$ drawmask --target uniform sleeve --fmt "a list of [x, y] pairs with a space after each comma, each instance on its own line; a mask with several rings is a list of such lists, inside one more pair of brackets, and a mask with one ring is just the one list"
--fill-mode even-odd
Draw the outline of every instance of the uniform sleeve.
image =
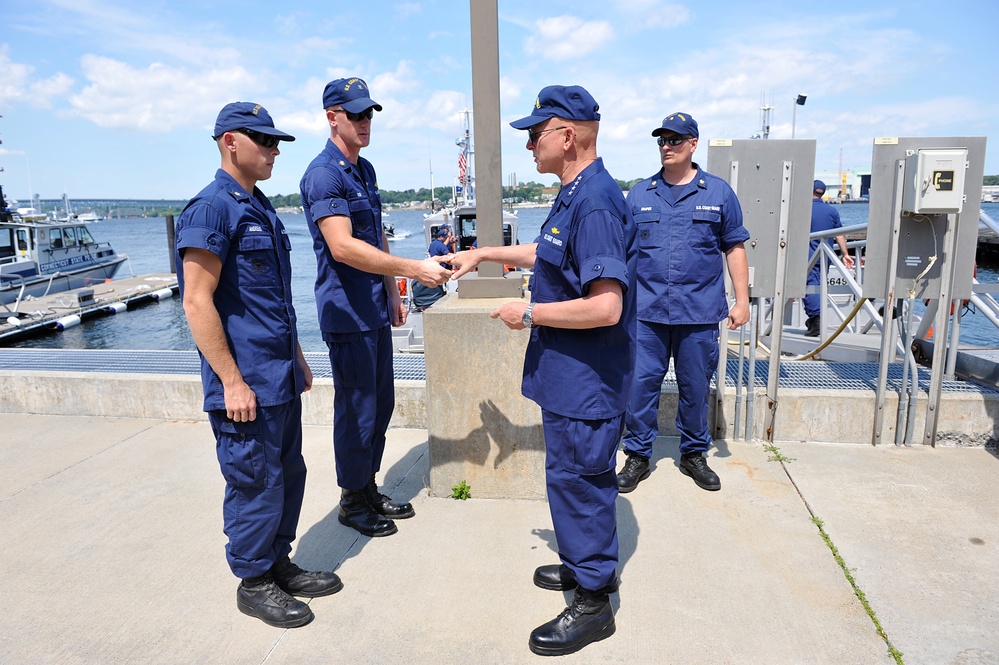
[[213, 206], [207, 202], [202, 202], [194, 205], [183, 212], [178, 223], [175, 242], [179, 253], [183, 256], [184, 250], [188, 248], [206, 249], [216, 255], [225, 263], [230, 246], [229, 230], [223, 215]]
[[834, 208], [831, 209], [832, 214], [833, 228], [841, 228], [842, 226], [840, 215], [838, 211]]
[[584, 215], [579, 221], [576, 233], [573, 240], [573, 251], [579, 270], [579, 278], [582, 291], [586, 295], [591, 284], [597, 281], [611, 279], [619, 282], [624, 290], [628, 289], [627, 250], [625, 244], [624, 221], [605, 209], [598, 209]]
[[741, 207], [737, 197], [732, 189], [726, 185], [726, 193], [723, 206], [723, 214], [720, 245], [721, 251], [726, 252], [734, 246], [749, 239], [750, 234], [743, 224], [743, 217]]
[[348, 202], [344, 195], [344, 186], [341, 178], [332, 169], [318, 167], [310, 170], [303, 178], [301, 185], [301, 192], [304, 205], [308, 207], [313, 220], [317, 222], [323, 218], [336, 215], [350, 217], [350, 212]]

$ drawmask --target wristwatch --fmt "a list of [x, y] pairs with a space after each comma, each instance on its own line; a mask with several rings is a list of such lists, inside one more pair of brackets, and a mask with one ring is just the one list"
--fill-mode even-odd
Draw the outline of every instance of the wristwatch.
[[535, 303], [532, 302], [527, 308], [524, 312], [522, 316], [522, 324], [527, 328], [533, 328], [534, 326], [532, 314], [532, 311]]

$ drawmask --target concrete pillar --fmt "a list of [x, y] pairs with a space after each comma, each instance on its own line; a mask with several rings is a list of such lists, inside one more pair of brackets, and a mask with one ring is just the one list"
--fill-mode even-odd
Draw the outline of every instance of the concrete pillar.
[[530, 331], [512, 331], [497, 319], [491, 319], [488, 313], [511, 299], [462, 299], [449, 294], [424, 313], [424, 326], [431, 495], [440, 497], [452, 495], [452, 487], [463, 480], [470, 486], [472, 498], [545, 498], [544, 447], [540, 407], [520, 394], [524, 355]]

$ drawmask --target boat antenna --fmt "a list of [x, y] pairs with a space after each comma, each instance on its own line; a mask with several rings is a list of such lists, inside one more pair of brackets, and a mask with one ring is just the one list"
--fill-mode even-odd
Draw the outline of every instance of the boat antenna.
[[432, 158], [427, 159], [429, 163], [430, 179], [431, 184], [430, 193], [430, 209], [432, 215], [435, 210], [435, 200], [434, 177], [432, 165]]

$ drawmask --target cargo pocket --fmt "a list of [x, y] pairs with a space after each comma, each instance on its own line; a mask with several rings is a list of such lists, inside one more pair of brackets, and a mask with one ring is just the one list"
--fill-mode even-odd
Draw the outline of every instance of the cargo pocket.
[[217, 436], [217, 455], [222, 474], [228, 484], [234, 487], [244, 489], [260, 489], [266, 487], [266, 463], [265, 448], [259, 437], [261, 428], [258, 422], [237, 423], [223, 418], [219, 424], [219, 432]]

